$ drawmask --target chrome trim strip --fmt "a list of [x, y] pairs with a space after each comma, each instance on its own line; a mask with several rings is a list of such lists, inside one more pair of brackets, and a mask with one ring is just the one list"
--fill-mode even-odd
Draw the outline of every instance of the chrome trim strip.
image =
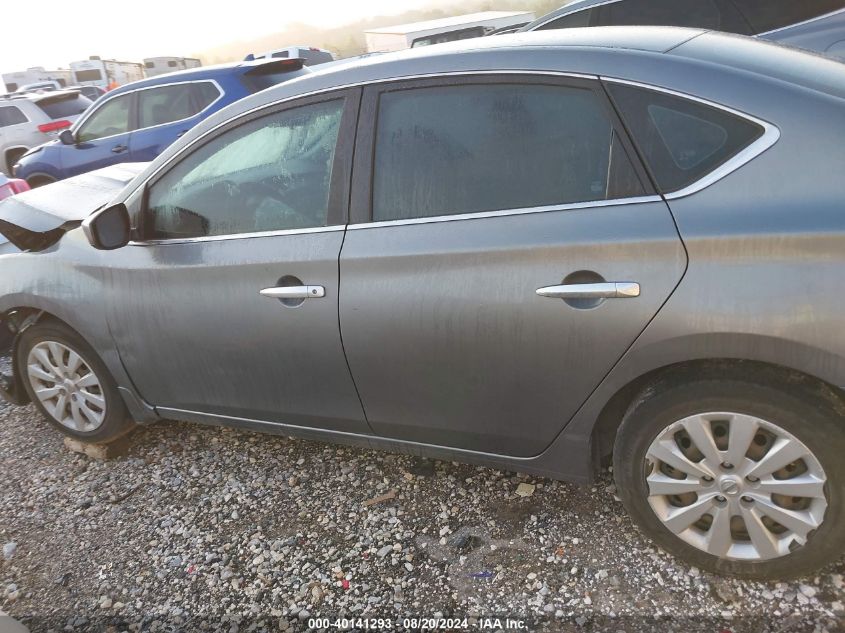
[[135, 246], [152, 246], [159, 245], [225, 241], [230, 240], [305, 234], [342, 231], [347, 227], [344, 225], [331, 225], [333, 226], [282, 230], [215, 236], [208, 236], [189, 238], [180, 238], [140, 241], [130, 241], [128, 245]]
[[845, 12], [845, 8], [842, 8], [809, 19], [804, 21], [785, 26], [775, 29], [757, 34], [754, 37], [764, 38], [769, 35], [815, 22], [837, 14]]
[[764, 130], [763, 135], [723, 164], [697, 181], [680, 190], [664, 194], [664, 198], [668, 200], [678, 199], [697, 193], [729, 175], [754, 159], [772, 147], [780, 139], [780, 129], [775, 125], [741, 111], [696, 96], [650, 84], [628, 80], [602, 76], [601, 81], [633, 86], [667, 94], [693, 101], [727, 112], [761, 126]]
[[661, 196], [657, 195], [646, 196], [565, 204], [471, 213], [414, 218], [398, 220], [391, 220], [353, 224], [348, 225], [348, 230], [358, 230], [383, 227], [421, 224], [512, 216], [559, 211], [566, 211], [598, 207], [616, 206], [654, 202], [663, 202]]
[[240, 423], [260, 425], [276, 429], [289, 429], [293, 431], [301, 431], [311, 436], [317, 435], [328, 438], [340, 436], [359, 439], [363, 441], [371, 441], [408, 446], [417, 446], [448, 451], [455, 454], [468, 455], [475, 455], [486, 458], [499, 459], [506, 459], [512, 462], [522, 461], [529, 462], [538, 458], [542, 453], [528, 457], [512, 456], [439, 445], [417, 442], [370, 434], [365, 434], [334, 430], [316, 427], [297, 425], [232, 416], [227, 416], [216, 414], [166, 407], [155, 407], [155, 411], [160, 417], [180, 420], [180, 414], [186, 414], [190, 416], [187, 421], [195, 421], [199, 418], [211, 419], [216, 420], [223, 424], [227, 423], [236, 425]]
[[219, 83], [213, 79], [196, 79], [198, 80], [179, 81], [142, 87], [130, 90], [111, 96], [106, 97], [103, 101], [99, 103], [97, 108], [83, 114], [74, 124], [70, 129], [73, 134], [83, 126], [85, 121], [90, 118], [109, 101], [115, 99], [138, 92], [177, 85], [193, 84], [200, 83], [213, 83], [218, 92], [218, 97], [210, 103], [202, 110], [188, 117], [164, 123], [131, 130], [117, 134], [97, 138], [86, 142], [91, 142], [103, 140], [137, 132], [153, 129], [167, 125], [171, 125], [192, 119], [200, 115], [208, 110], [225, 96], [225, 91]]
[[606, 1], [586, 6], [579, 7], [573, 7], [573, 10], [567, 12], [565, 11], [557, 14], [532, 28], [531, 32], [538, 30], [547, 24], [561, 18], [570, 16], [580, 12], [589, 10], [603, 6], [620, 2], [621, 0], [604, 0]]

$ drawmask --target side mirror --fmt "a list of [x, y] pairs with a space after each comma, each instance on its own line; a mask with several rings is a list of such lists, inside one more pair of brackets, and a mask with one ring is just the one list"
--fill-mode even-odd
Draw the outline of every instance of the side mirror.
[[113, 250], [123, 247], [130, 241], [131, 227], [130, 217], [126, 206], [121, 203], [103, 209], [86, 218], [81, 225], [90, 244], [95, 248], [101, 250]]
[[62, 144], [68, 145], [72, 145], [76, 144], [76, 140], [73, 134], [70, 129], [65, 129], [60, 133], [58, 137]]

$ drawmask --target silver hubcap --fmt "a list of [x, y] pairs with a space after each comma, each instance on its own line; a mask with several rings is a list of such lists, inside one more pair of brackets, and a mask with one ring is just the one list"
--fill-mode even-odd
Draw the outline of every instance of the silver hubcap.
[[690, 416], [667, 427], [651, 444], [646, 455], [646, 477], [649, 489], [648, 503], [663, 524], [686, 543], [718, 557], [739, 560], [766, 560], [786, 555], [803, 545], [822, 522], [827, 505], [825, 490], [826, 475], [817, 459], [803, 443], [779, 426], [752, 416], [723, 411]]
[[47, 411], [56, 421], [68, 428], [78, 432], [91, 432], [100, 427], [105, 417], [106, 411], [105, 397], [99, 380], [90, 367], [78, 353], [63, 344], [53, 341], [45, 341], [37, 344], [30, 350], [27, 360], [27, 370], [30, 383], [36, 396]]

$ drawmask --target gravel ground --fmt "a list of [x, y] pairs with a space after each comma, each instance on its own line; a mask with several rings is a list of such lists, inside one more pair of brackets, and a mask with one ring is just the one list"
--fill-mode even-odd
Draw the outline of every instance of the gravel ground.
[[[68, 451], [59, 435], [30, 408], [0, 408], [0, 609], [37, 631], [301, 631], [312, 617], [389, 618], [400, 629], [404, 616], [465, 618], [469, 630], [575, 631], [730, 631], [734, 632], [843, 631], [845, 560], [799, 582], [760, 584], [720, 578], [688, 567], [652, 546], [631, 524], [616, 497], [609, 473], [592, 487], [581, 487], [494, 470], [247, 432], [166, 422], [136, 431], [127, 455], [103, 463]], [[521, 482], [536, 486], [529, 497], [515, 494]], [[382, 496], [389, 497], [366, 507], [366, 501]]]

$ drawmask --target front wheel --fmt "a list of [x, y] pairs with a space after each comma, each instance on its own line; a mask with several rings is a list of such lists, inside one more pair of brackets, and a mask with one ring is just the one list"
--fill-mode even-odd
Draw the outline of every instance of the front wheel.
[[43, 321], [25, 330], [21, 337], [16, 357], [17, 367], [32, 401], [47, 420], [65, 434], [87, 442], [100, 443], [109, 442], [123, 435], [134, 427], [112, 377], [94, 350], [70, 328], [54, 321]]
[[617, 436], [614, 452], [614, 474], [621, 499], [635, 522], [660, 546], [693, 565], [715, 572], [762, 580], [797, 576], [810, 572], [838, 558], [845, 548], [845, 530], [841, 529], [845, 496], [845, 467], [841, 456], [845, 450], [845, 419], [825, 402], [812, 400], [807, 394], [739, 380], [713, 379], [673, 385], [668, 383], [651, 389], [627, 413]]

